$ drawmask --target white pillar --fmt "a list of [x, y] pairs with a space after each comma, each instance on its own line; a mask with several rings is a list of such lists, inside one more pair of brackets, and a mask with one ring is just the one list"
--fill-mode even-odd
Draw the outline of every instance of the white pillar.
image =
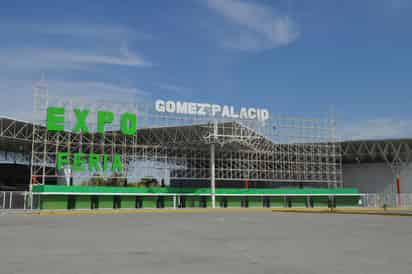
[[24, 195], [24, 205], [23, 206], [25, 211], [26, 209], [27, 196], [27, 192], [25, 190]]
[[12, 205], [13, 193], [11, 190], [9, 193], [9, 209], [12, 209]]
[[212, 204], [212, 208], [214, 208], [216, 207], [216, 203], [215, 186], [215, 145], [213, 142], [210, 146], [210, 164], [211, 182], [211, 194]]

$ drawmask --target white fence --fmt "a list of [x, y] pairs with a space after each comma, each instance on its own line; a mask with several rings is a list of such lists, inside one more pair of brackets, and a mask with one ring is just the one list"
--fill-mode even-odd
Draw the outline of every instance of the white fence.
[[5, 191], [1, 191], [3, 192], [0, 192], [0, 209], [22, 209], [24, 210], [29, 208], [30, 207], [29, 198], [29, 192], [6, 191]]
[[369, 193], [364, 195], [362, 201], [364, 202], [362, 203], [363, 207], [376, 208], [391, 207], [408, 208], [412, 208], [412, 193], [405, 193], [401, 194], [391, 193]]

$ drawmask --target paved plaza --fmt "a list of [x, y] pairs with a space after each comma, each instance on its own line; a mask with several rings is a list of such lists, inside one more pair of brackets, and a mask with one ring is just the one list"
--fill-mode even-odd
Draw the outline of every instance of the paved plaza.
[[0, 273], [37, 273], [41, 274], [72, 273], [120, 274], [125, 273], [286, 273], [294, 274], [369, 273], [412, 273], [412, 218], [408, 217], [345, 215], [330, 215], [257, 212], [202, 212], [144, 213], [117, 215], [43, 216], [15, 214], [0, 215]]

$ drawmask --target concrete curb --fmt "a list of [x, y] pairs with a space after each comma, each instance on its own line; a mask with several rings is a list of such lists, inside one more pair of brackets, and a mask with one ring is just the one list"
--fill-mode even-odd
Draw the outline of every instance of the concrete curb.
[[208, 208], [190, 208], [188, 209], [131, 209], [113, 210], [109, 209], [87, 210], [43, 210], [34, 211], [28, 214], [37, 215], [105, 215], [122, 214], [145, 213], [197, 213], [220, 212], [240, 212], [251, 211], [249, 212], [264, 211], [271, 212], [271, 208], [214, 208], [216, 209]]
[[285, 213], [301, 213], [324, 214], [346, 214], [367, 215], [391, 216], [412, 216], [412, 209], [403, 209], [393, 208], [389, 209], [377, 208], [341, 208], [329, 209], [297, 208], [294, 209], [272, 209], [272, 212], [276, 213], [276, 212], [280, 213], [284, 212]]
[[38, 210], [30, 212], [26, 212], [26, 214], [37, 215], [106, 215], [123, 214], [146, 213], [197, 213], [220, 212], [258, 212], [287, 213], [300, 213], [323, 214], [346, 214], [369, 215], [392, 216], [412, 216], [412, 209], [390, 208], [385, 210], [382, 208], [337, 208], [333, 209], [327, 208], [214, 208], [216, 209], [208, 208], [194, 208], [178, 209], [168, 208], [166, 209], [123, 209], [119, 210], [109, 209], [85, 210]]

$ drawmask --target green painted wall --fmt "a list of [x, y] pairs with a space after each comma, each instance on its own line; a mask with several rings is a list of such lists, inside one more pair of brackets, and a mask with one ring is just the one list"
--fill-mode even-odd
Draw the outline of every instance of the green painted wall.
[[77, 195], [75, 199], [75, 208], [78, 209], [90, 209], [91, 207], [91, 201], [90, 196], [78, 195]]
[[99, 209], [113, 209], [113, 196], [99, 196]]
[[289, 199], [290, 199], [292, 203], [292, 207], [306, 207], [306, 199], [308, 198], [304, 197], [289, 197]]
[[261, 197], [248, 197], [248, 206], [251, 207], [263, 207], [263, 202]]
[[211, 208], [212, 206], [212, 198], [209, 196], [206, 197], [207, 208]]
[[336, 198], [335, 196], [336, 207], [358, 207], [359, 197], [358, 197], [340, 196], [342, 197], [337, 196]]
[[[192, 195], [185, 196], [187, 208], [197, 208], [201, 206], [201, 193], [207, 193], [208, 189], [151, 188], [123, 187], [112, 187], [54, 186], [48, 185], [42, 186], [36, 185], [34, 191], [40, 193], [73, 193], [75, 198], [75, 209], [91, 209], [91, 193], [96, 193], [99, 200], [99, 208], [105, 209], [109, 209], [113, 208], [113, 195], [98, 195], [97, 193], [117, 193], [121, 198], [121, 203], [120, 208], [135, 208], [135, 202], [136, 196], [140, 196], [143, 200], [143, 208], [156, 208], [158, 196], [144, 196], [155, 191], [161, 191], [159, 193], [183, 195], [190, 192]], [[279, 191], [284, 191], [283, 195], [294, 193], [299, 193], [306, 196], [290, 196], [286, 199], [290, 200], [292, 207], [306, 207], [307, 195], [312, 197], [314, 207], [328, 207], [328, 197], [331, 192], [350, 194], [354, 196], [336, 196], [336, 207], [354, 207], [358, 206], [359, 196], [356, 189], [295, 189], [216, 189], [221, 194], [243, 194], [248, 196], [216, 196], [216, 206], [220, 208], [220, 202], [223, 198], [227, 199], [227, 207], [241, 207], [241, 200], [247, 198], [249, 207], [263, 207], [263, 197], [259, 196], [253, 196], [253, 193], [279, 195]], [[41, 195], [40, 209], [68, 209], [68, 194], [57, 195]], [[267, 196], [270, 200], [270, 207], [284, 207], [284, 196]], [[173, 196], [163, 196], [165, 208], [173, 208]], [[207, 207], [211, 207], [211, 196], [206, 196]], [[322, 192], [324, 196], [313, 196], [315, 192]]]
[[135, 208], [136, 204], [136, 197], [134, 196], [122, 196], [121, 199], [121, 208], [124, 209], [130, 209]]
[[62, 195], [44, 195], [46, 196], [42, 196], [40, 200], [40, 208], [43, 209], [48, 209], [61, 210], [68, 209], [68, 196]]
[[328, 207], [328, 203], [329, 199], [326, 195], [326, 197], [318, 197], [314, 196], [316, 197], [312, 197], [313, 201], [313, 206], [316, 207]]
[[228, 203], [228, 207], [241, 207], [241, 201], [243, 198], [241, 197], [229, 196], [227, 197]]
[[164, 207], [167, 208], [173, 208], [173, 197], [164, 197]]
[[216, 196], [216, 207], [223, 207], [223, 201], [228, 199], [222, 196], [218, 196], [217, 198]]
[[[126, 193], [130, 194], [149, 193], [168, 193], [185, 194], [183, 193], [198, 194], [210, 194], [210, 188], [171, 188], [167, 187], [161, 188], [127, 187], [114, 187], [92, 186], [71, 186], [49, 185], [36, 185], [32, 187], [34, 192], [62, 192], [69, 193], [67, 192], [76, 193], [120, 193], [118, 194]], [[216, 188], [216, 194], [251, 194], [249, 195], [258, 194], [280, 194], [278, 195], [286, 194], [290, 195], [297, 194], [307, 195], [312, 194], [332, 195], [341, 194], [359, 194], [358, 190], [355, 188], [341, 188], [337, 189], [317, 188], [251, 188], [247, 189], [233, 188]]]
[[199, 207], [199, 198], [196, 196], [186, 196], [186, 208], [192, 208]]
[[143, 208], [156, 208], [157, 197], [155, 196], [148, 196], [146, 197], [142, 197], [143, 199]]
[[284, 207], [284, 197], [270, 197], [270, 207]]

